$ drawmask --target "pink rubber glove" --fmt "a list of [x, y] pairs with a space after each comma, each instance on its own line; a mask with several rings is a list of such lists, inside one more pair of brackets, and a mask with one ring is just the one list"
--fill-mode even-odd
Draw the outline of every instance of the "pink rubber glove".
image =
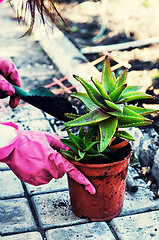
[[11, 108], [15, 108], [18, 104], [20, 100], [17, 96], [14, 96], [15, 92], [14, 87], [9, 83], [12, 83], [20, 87], [21, 86], [20, 82], [20, 78], [16, 67], [13, 62], [9, 59], [0, 58], [0, 98], [4, 98], [8, 96], [10, 96], [10, 99], [9, 104]]
[[10, 122], [8, 123], [1, 123], [13, 127], [17, 130], [17, 136], [8, 146], [0, 148], [0, 154], [1, 162], [7, 163], [10, 168], [17, 176], [21, 181], [36, 185], [46, 184], [53, 178], [57, 179], [62, 177], [66, 173], [77, 182], [86, 186], [84, 188], [92, 194], [95, 194], [96, 191], [94, 187], [84, 175], [80, 171], [76, 169], [74, 165], [67, 160], [59, 153], [52, 148], [58, 149], [66, 149], [66, 146], [60, 141], [60, 137], [56, 136], [56, 135], [40, 131], [36, 131], [18, 130], [18, 126]]

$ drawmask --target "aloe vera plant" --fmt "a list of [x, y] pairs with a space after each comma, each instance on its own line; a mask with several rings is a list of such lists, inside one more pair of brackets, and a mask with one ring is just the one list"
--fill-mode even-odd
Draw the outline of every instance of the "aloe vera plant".
[[65, 150], [61, 150], [61, 153], [65, 155], [68, 158], [72, 160], [78, 161], [82, 161], [84, 158], [84, 162], [86, 162], [90, 160], [92, 158], [96, 157], [109, 158], [103, 153], [99, 153], [98, 148], [97, 150], [97, 145], [99, 142], [96, 138], [97, 129], [95, 128], [90, 128], [87, 132], [85, 131], [83, 126], [81, 126], [79, 132], [78, 136], [77, 136], [69, 131], [70, 130], [67, 130], [69, 137], [69, 139], [62, 139], [62, 142], [69, 147], [69, 151]]
[[[142, 86], [127, 86], [126, 79], [128, 70], [126, 69], [117, 79], [115, 74], [111, 72], [108, 56], [106, 56], [103, 66], [103, 70], [101, 76], [101, 83], [93, 78], [91, 79], [92, 85], [83, 79], [78, 76], [74, 75], [74, 78], [82, 84], [86, 91], [87, 92], [83, 92], [73, 93], [71, 95], [76, 98], [82, 101], [86, 107], [88, 111], [88, 113], [82, 116], [71, 114], [67, 114], [67, 117], [70, 117], [71, 120], [65, 124], [65, 130], [67, 130], [69, 134], [70, 140], [62, 140], [70, 149], [71, 155], [75, 149], [76, 157], [73, 159], [78, 160], [83, 159], [90, 154], [96, 154], [103, 155], [105, 150], [109, 148], [111, 142], [114, 137], [120, 137], [124, 139], [131, 140], [135, 139], [126, 131], [121, 128], [135, 127], [139, 126], [148, 125], [153, 122], [144, 116], [157, 111], [153, 109], [146, 109], [142, 107], [131, 105], [131, 101], [135, 100], [144, 99], [153, 99], [154, 97], [145, 93], [138, 91]], [[79, 139], [82, 131], [84, 135], [84, 130], [79, 131], [79, 136], [73, 136], [69, 131], [69, 129], [79, 126], [88, 126], [93, 129], [96, 129], [96, 135], [95, 142], [92, 142], [93, 139], [87, 142], [85, 138], [86, 136], [82, 135], [82, 142], [80, 146], [78, 146]]]

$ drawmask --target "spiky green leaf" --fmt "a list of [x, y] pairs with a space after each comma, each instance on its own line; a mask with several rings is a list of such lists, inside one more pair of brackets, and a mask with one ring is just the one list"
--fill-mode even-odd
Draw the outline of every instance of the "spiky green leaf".
[[144, 116], [147, 115], [157, 112], [159, 112], [159, 108], [158, 110], [145, 108], [141, 107], [134, 106], [130, 105], [127, 105], [127, 109], [128, 108], [133, 111], [139, 114]]
[[136, 124], [141, 122], [145, 122], [149, 121], [148, 119], [144, 117], [139, 114], [138, 114], [127, 108], [127, 106], [124, 106], [124, 108], [123, 113], [120, 113], [116, 111], [117, 112], [111, 112], [110, 114], [113, 116], [117, 117], [119, 121], [119, 125], [123, 125], [127, 124], [136, 123]]
[[100, 152], [102, 152], [106, 149], [110, 142], [110, 141], [112, 138], [116, 130], [118, 122], [118, 119], [116, 117], [112, 117], [110, 118], [105, 120], [99, 123], [100, 137], [100, 149], [99, 147]]
[[86, 151], [85, 152], [89, 150], [95, 145], [99, 142], [97, 141], [95, 141], [91, 143], [82, 151]]
[[128, 115], [129, 116], [137, 117], [142, 119], [146, 119], [147, 118], [134, 111], [128, 106], [130, 105], [123, 105], [123, 115], [126, 116]]
[[78, 137], [82, 139], [82, 137], [83, 139], [85, 135], [84, 126], [81, 126], [78, 134]]
[[132, 92], [134, 92], [138, 91], [141, 87], [142, 86], [128, 86], [124, 89], [123, 94], [124, 94]]
[[106, 56], [103, 66], [103, 68], [101, 82], [104, 87], [105, 91], [108, 93], [110, 92], [114, 85], [114, 80], [112, 75], [110, 66], [108, 58], [108, 56]]
[[65, 113], [65, 116], [71, 119], [75, 119], [79, 117], [80, 117], [80, 115], [69, 113]]
[[81, 83], [87, 92], [91, 100], [98, 106], [102, 108], [106, 108], [105, 107], [102, 102], [103, 99], [100, 93], [88, 83], [84, 80], [78, 76], [74, 75], [72, 76]]
[[148, 94], [147, 94], [140, 92], [128, 92], [130, 93], [123, 94], [119, 100], [118, 99], [118, 103], [124, 103], [129, 102], [134, 100], [145, 99], [154, 99], [154, 97]]
[[123, 92], [124, 90], [127, 86], [127, 84], [123, 84], [125, 85], [120, 86], [113, 91], [110, 95], [111, 100], [114, 102], [116, 102], [119, 98]]
[[109, 92], [109, 96], [117, 87], [116, 82], [117, 80], [114, 72], [112, 72], [112, 76], [114, 81], [114, 84]]
[[[140, 118], [129, 116], [120, 116], [119, 118], [118, 116], [119, 124], [119, 125], [132, 124], [130, 123], [138, 124], [138, 123], [142, 122], [145, 123], [150, 121], [148, 119], [144, 119], [144, 120]], [[135, 125], [137, 126], [139, 125]]]
[[116, 111], [109, 113], [113, 116], [117, 117], [119, 121], [119, 125], [125, 125], [134, 123], [135, 124], [136, 122], [137, 126], [136, 124], [137, 127], [139, 125], [137, 124], [141, 122], [145, 123], [150, 121], [145, 117], [131, 110], [126, 106], [124, 104], [123, 109], [123, 113], [120, 113]]
[[75, 146], [74, 142], [73, 142], [69, 139], [61, 139], [61, 142], [67, 146], [76, 153], [77, 153], [77, 147]]
[[87, 93], [83, 93], [79, 92], [80, 93], [72, 93], [71, 96], [76, 98], [82, 101], [87, 108], [87, 109], [94, 110], [98, 108], [98, 106], [92, 101]]
[[120, 129], [121, 128], [131, 127], [135, 127], [149, 125], [154, 121], [149, 120], [145, 121], [143, 121], [141, 120], [140, 122], [131, 123], [123, 124], [119, 124]]
[[123, 105], [121, 104], [116, 104], [110, 101], [106, 100], [105, 101], [107, 106], [108, 104], [108, 107], [115, 110], [120, 112], [121, 114], [123, 111]]
[[116, 82], [116, 88], [117, 88], [125, 84], [126, 82], [127, 75], [128, 71], [128, 69], [125, 69], [122, 73], [117, 79]]
[[84, 152], [79, 149], [78, 148], [78, 153], [80, 157], [81, 160], [84, 156], [85, 156], [86, 152]]
[[90, 144], [93, 140], [97, 131], [97, 127], [94, 126], [94, 127], [89, 130], [86, 134], [85, 136], [86, 146], [90, 145]]
[[74, 134], [70, 133], [69, 136], [70, 138], [77, 148], [82, 150], [82, 145], [81, 147], [82, 144], [81, 139], [77, 136]]
[[74, 160], [74, 154], [75, 156], [74, 152], [69, 150], [68, 152], [68, 150], [64, 150], [60, 149], [61, 154], [63, 155], [68, 159]]
[[103, 97], [104, 99], [112, 101], [111, 100], [111, 99], [104, 89], [101, 83], [100, 83], [96, 80], [92, 78], [92, 81], [96, 87]]
[[101, 110], [102, 109], [97, 109], [95, 110], [94, 110], [74, 120], [70, 121], [66, 123], [65, 122], [65, 127], [69, 127], [68, 128], [72, 127], [81, 126], [85, 126], [89, 125], [96, 124], [99, 122], [104, 120], [110, 117], [110, 115], [109, 115]]
[[128, 132], [119, 130], [119, 131], [116, 132], [114, 136], [123, 138], [128, 140], [135, 141], [135, 140]]

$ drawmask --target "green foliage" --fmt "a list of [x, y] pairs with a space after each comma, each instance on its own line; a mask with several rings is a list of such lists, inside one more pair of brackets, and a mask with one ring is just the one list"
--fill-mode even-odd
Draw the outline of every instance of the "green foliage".
[[93, 157], [104, 157], [104, 154], [100, 153], [99, 152], [97, 149], [97, 145], [99, 142], [100, 141], [96, 141], [95, 138], [97, 130], [96, 128], [90, 128], [88, 132], [86, 132], [85, 133], [84, 128], [83, 125], [80, 129], [78, 136], [77, 137], [74, 133], [73, 135], [69, 130], [67, 130], [69, 137], [69, 139], [63, 139], [61, 140], [65, 145], [69, 147], [69, 151], [67, 150], [61, 150], [61, 153], [71, 160], [80, 161], [84, 160], [85, 163], [90, 159]]
[[[83, 79], [79, 77], [74, 75], [74, 78], [82, 84], [86, 91], [86, 93], [73, 93], [72, 96], [82, 101], [85, 105], [88, 110], [88, 113], [82, 116], [74, 115], [70, 115], [71, 121], [65, 123], [65, 128], [68, 132], [70, 140], [61, 140], [71, 149], [68, 154], [71, 154], [70, 159], [74, 158], [73, 156], [73, 152], [76, 153], [75, 160], [79, 161], [82, 159], [87, 159], [94, 154], [99, 154], [103, 155], [103, 153], [109, 146], [113, 138], [117, 136], [126, 139], [130, 140], [134, 140], [132, 136], [125, 131], [120, 130], [120, 128], [133, 127], [141, 126], [150, 124], [153, 122], [144, 116], [152, 113], [157, 111], [153, 109], [147, 109], [127, 104], [132, 101], [142, 99], [153, 99], [154, 97], [150, 95], [138, 91], [142, 86], [127, 86], [126, 82], [127, 72], [127, 68], [117, 79], [115, 74], [111, 72], [109, 61], [107, 55], [103, 65], [103, 69], [101, 78], [101, 82], [91, 78], [92, 84], [90, 84]], [[80, 138], [83, 126], [87, 126], [91, 127], [89, 134], [95, 129], [96, 133], [96, 141], [92, 142], [95, 136], [91, 137], [90, 141], [85, 141], [87, 134], [81, 137]], [[78, 136], [72, 135], [69, 130], [69, 129], [82, 125], [81, 131]], [[67, 152], [62, 151], [63, 155]]]

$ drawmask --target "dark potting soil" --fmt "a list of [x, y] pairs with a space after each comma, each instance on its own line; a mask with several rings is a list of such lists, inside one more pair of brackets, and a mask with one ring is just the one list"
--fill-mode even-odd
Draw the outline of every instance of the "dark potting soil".
[[39, 108], [45, 112], [48, 113], [53, 116], [59, 119], [60, 120], [67, 122], [69, 119], [63, 114], [68, 113], [72, 113], [76, 114], [76, 110], [68, 100], [62, 97], [57, 96], [53, 97], [41, 96], [27, 96], [23, 98], [23, 100], [38, 108]]

